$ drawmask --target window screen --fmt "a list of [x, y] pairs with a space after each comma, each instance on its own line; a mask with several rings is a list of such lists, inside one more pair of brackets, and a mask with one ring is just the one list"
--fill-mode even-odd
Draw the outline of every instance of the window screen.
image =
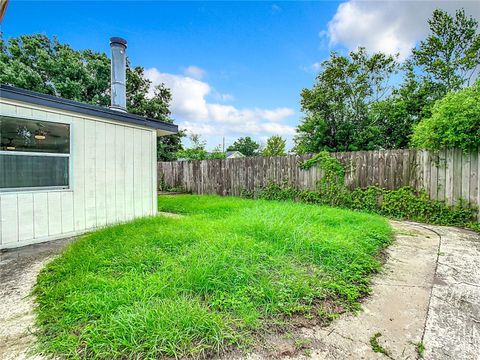
[[0, 189], [25, 189], [43, 187], [54, 187], [67, 188], [69, 184], [70, 132], [70, 124], [31, 120], [1, 116], [0, 121]]

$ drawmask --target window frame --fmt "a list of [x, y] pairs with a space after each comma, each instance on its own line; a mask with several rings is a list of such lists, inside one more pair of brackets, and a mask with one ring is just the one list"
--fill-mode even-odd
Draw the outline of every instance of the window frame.
[[[66, 116], [56, 113], [51, 113], [59, 119], [51, 119], [46, 116], [43, 118], [32, 116], [24, 116], [1, 114], [0, 115], [2, 117], [27, 121], [52, 123], [68, 125], [69, 127], [69, 153], [32, 152], [22, 151], [16, 151], [0, 150], [0, 155], [31, 156], [35, 156], [64, 157], [68, 158], [68, 186], [37, 186], [13, 188], [0, 188], [0, 193], [19, 192], [65, 191], [72, 191], [73, 175], [73, 163], [72, 159], [73, 149], [73, 121], [71, 116]], [[44, 111], [47, 115], [50, 112]]]

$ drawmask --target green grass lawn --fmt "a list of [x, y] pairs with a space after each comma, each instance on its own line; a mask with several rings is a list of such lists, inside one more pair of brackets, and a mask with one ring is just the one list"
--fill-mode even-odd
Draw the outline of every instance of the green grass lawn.
[[157, 217], [136, 220], [130, 223], [106, 228], [84, 236], [69, 246], [60, 257], [49, 263], [39, 276], [34, 292], [37, 297], [37, 315], [39, 352], [70, 358], [156, 358], [164, 356], [198, 355], [219, 352], [230, 346], [249, 346], [263, 331], [288, 320], [290, 315], [300, 315], [319, 320], [331, 318], [333, 311], [356, 309], [360, 298], [368, 292], [369, 276], [380, 268], [378, 256], [380, 250], [391, 242], [392, 232], [386, 220], [379, 216], [340, 209], [289, 202], [250, 200], [228, 197], [182, 195], [159, 197], [159, 210], [186, 215], [181, 218]]

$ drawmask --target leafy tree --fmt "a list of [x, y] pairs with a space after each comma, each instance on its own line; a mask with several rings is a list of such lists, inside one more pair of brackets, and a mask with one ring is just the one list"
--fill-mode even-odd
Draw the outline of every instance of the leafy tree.
[[402, 65], [404, 76], [404, 81], [398, 88], [394, 89], [389, 97], [383, 100], [373, 103], [369, 113], [371, 128], [376, 130], [377, 136], [375, 143], [381, 148], [391, 149], [408, 147], [414, 124], [418, 123], [423, 118], [431, 116], [431, 109], [435, 101], [435, 85], [426, 79], [419, 81], [416, 76], [412, 62], [408, 61]]
[[480, 147], [480, 79], [472, 86], [461, 90], [457, 92], [452, 92], [448, 94], [442, 99], [437, 101], [434, 106], [432, 112], [432, 117], [421, 120], [414, 128], [414, 132], [412, 138], [412, 144], [417, 147], [437, 150], [443, 148], [460, 148], [466, 150]]
[[212, 152], [208, 153], [208, 159], [222, 159], [226, 158], [226, 153], [222, 151], [220, 145], [218, 145], [218, 146], [214, 148]]
[[199, 134], [191, 133], [189, 136], [191, 147], [183, 149], [177, 152], [177, 157], [183, 160], [195, 160], [218, 159], [222, 159], [226, 157], [226, 153], [222, 152], [220, 146], [215, 147], [212, 152], [207, 152], [206, 148], [206, 142]]
[[262, 155], [265, 156], [282, 156], [286, 155], [286, 142], [281, 136], [277, 135], [274, 135], [267, 139], [267, 143], [266, 147], [262, 150]]
[[370, 114], [372, 124], [378, 128], [378, 135], [382, 140], [382, 148], [404, 148], [408, 147], [413, 128], [421, 119], [430, 118], [432, 109], [436, 101], [444, 97], [447, 92], [457, 90], [469, 83], [477, 71], [480, 60], [479, 48], [480, 44], [480, 36], [477, 31], [478, 25], [477, 21], [472, 18], [467, 18], [463, 10], [457, 11], [454, 18], [442, 10], [435, 10], [429, 22], [431, 33], [413, 52], [412, 58], [405, 62], [402, 67], [404, 71], [404, 80], [400, 87], [394, 90], [388, 98], [373, 105]]
[[[101, 106], [108, 106], [110, 102], [110, 61], [105, 53], [100, 53], [89, 50], [75, 50], [68, 45], [60, 43], [56, 38], [51, 39], [44, 35], [34, 34], [10, 38], [7, 43], [0, 37], [0, 83], [8, 84], [29, 90]], [[171, 99], [171, 93], [163, 84], [156, 87], [152, 98], [147, 96], [151, 83], [144, 75], [144, 69], [140, 67], [132, 67], [127, 62], [127, 110], [131, 113], [149, 117], [168, 122], [172, 122], [170, 116], [169, 103]], [[158, 138], [158, 159], [167, 160], [172, 160], [176, 151], [181, 148], [181, 138], [185, 135], [181, 132], [174, 135]]]
[[183, 149], [177, 152], [177, 157], [184, 160], [203, 160], [207, 159], [208, 153], [205, 148], [206, 144], [206, 141], [202, 139], [199, 134], [191, 133], [188, 137], [191, 143], [191, 147]]
[[165, 136], [157, 137], [157, 160], [162, 161], [172, 161], [176, 160], [176, 152], [183, 149], [182, 143], [182, 139], [185, 135], [183, 131], [179, 131], [175, 134]]
[[413, 52], [413, 56], [400, 67], [404, 79], [399, 87], [391, 90], [386, 85], [390, 76], [397, 68], [394, 60], [381, 54], [376, 54], [370, 57], [366, 56], [364, 50], [360, 49], [346, 57], [332, 53], [330, 58], [322, 64], [322, 70], [313, 89], [306, 89], [302, 91], [301, 103], [305, 116], [297, 131], [295, 151], [300, 153], [309, 152], [317, 152], [324, 149], [332, 151], [357, 150], [369, 150], [379, 148], [406, 148], [414, 127], [422, 119], [431, 117], [434, 104], [449, 92], [458, 90], [472, 82], [478, 74], [480, 61], [480, 37], [477, 20], [466, 16], [464, 10], [459, 10], [452, 16], [441, 10], [435, 10], [429, 22], [431, 33]]
[[385, 97], [389, 90], [388, 81], [390, 77], [397, 69], [397, 63], [393, 57], [380, 53], [369, 56], [363, 47], [350, 53], [348, 57], [332, 52], [330, 58], [322, 63], [322, 70], [317, 77], [317, 81], [312, 89], [304, 89], [301, 94], [301, 106], [306, 115], [302, 122], [297, 128], [297, 134], [294, 140], [296, 144], [294, 150], [298, 153], [318, 152], [323, 150], [342, 151], [377, 148], [382, 141], [378, 137], [380, 130], [376, 124], [372, 124], [369, 112], [373, 104]]
[[260, 147], [260, 145], [249, 137], [242, 137], [238, 139], [233, 143], [234, 144], [227, 148], [227, 151], [238, 151], [242, 153], [243, 155], [248, 156], [254, 156], [258, 155], [258, 151]]
[[183, 150], [182, 138], [186, 136], [184, 131], [180, 130], [177, 134], [170, 135], [168, 136], [164, 136], [157, 138], [157, 159], [161, 161], [173, 161], [177, 160], [177, 152]]
[[480, 33], [478, 33], [478, 21], [471, 17], [467, 17], [463, 9], [457, 10], [454, 17], [442, 10], [438, 9], [433, 12], [432, 16], [428, 21], [431, 32], [427, 39], [421, 42], [417, 48], [413, 49], [413, 58], [416, 65], [420, 67], [423, 72], [423, 76], [432, 82], [438, 85], [437, 89], [439, 93], [437, 98], [440, 98], [450, 91], [458, 90], [465, 85], [468, 85], [476, 73], [480, 62]]

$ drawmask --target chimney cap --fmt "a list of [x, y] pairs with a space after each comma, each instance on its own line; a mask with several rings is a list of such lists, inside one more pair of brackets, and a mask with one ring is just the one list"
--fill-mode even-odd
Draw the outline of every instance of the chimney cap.
[[124, 39], [120, 37], [111, 37], [110, 40], [110, 45], [115, 44], [119, 44], [125, 47], [126, 49], [127, 45], [127, 41]]

